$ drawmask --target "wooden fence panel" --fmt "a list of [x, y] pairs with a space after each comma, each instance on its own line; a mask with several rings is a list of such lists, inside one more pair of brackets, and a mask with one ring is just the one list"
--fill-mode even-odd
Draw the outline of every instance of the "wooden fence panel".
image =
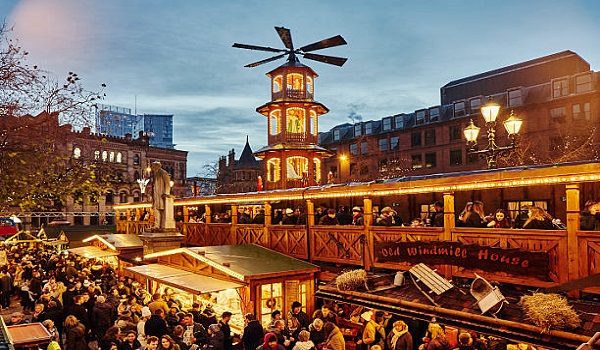
[[265, 247], [269, 247], [268, 246], [269, 237], [265, 233], [265, 229], [263, 225], [247, 224], [242, 225], [236, 225], [235, 228], [235, 244], [258, 244]]
[[235, 245], [235, 235], [232, 234], [231, 230], [232, 224], [211, 223], [206, 225], [205, 238], [205, 246], [230, 245]]
[[301, 259], [309, 259], [308, 242], [307, 228], [304, 226], [295, 226], [276, 225], [272, 226], [269, 226], [270, 243], [267, 247], [271, 249], [290, 256]]
[[[580, 231], [577, 233], [579, 245], [579, 270], [580, 278], [591, 276], [600, 273], [600, 232], [596, 231]], [[596, 294], [600, 294], [600, 287], [592, 287], [586, 289], [584, 291]]]
[[179, 230], [185, 237], [185, 245], [190, 246], [206, 246], [206, 225], [202, 223], [178, 223], [177, 226]]
[[354, 265], [364, 265], [364, 258], [363, 254], [366, 237], [364, 231], [353, 226], [348, 227], [340, 226], [316, 226], [310, 229], [310, 253], [312, 260]]

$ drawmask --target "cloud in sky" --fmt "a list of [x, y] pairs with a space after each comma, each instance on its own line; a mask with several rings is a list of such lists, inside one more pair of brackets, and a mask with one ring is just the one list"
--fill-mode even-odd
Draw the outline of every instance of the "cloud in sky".
[[476, 0], [446, 1], [405, 1], [383, 0], [375, 2], [349, 0], [342, 2], [307, 0], [291, 6], [276, 0], [181, 1], [137, 0], [82, 1], [78, 0], [5, 0], [0, 3], [0, 11], [25, 49], [30, 52], [30, 62], [62, 76], [71, 71], [78, 73], [88, 88], [93, 89], [105, 82], [108, 86], [106, 103], [136, 109], [138, 113], [157, 113], [174, 114], [174, 141], [179, 149], [189, 151], [188, 176], [196, 175], [206, 162], [213, 162], [233, 148], [240, 154], [247, 134], [254, 151], [266, 144], [266, 119], [254, 110], [270, 99], [269, 80], [264, 74], [282, 64], [281, 60], [250, 69], [244, 68], [245, 64], [269, 57], [267, 53], [235, 49], [230, 46], [235, 42], [277, 47], [283, 47], [273, 26], [289, 27], [297, 47], [339, 34], [346, 39], [349, 45], [323, 50], [318, 53], [350, 58], [342, 68], [302, 59], [320, 75], [315, 84], [315, 98], [331, 110], [320, 119], [320, 131], [349, 121], [348, 116], [356, 112], [366, 121], [439, 104], [439, 88], [449, 81], [565, 50], [576, 51], [597, 70], [600, 65], [600, 47], [596, 44], [600, 28], [596, 15], [600, 10], [600, 2], [592, 0], [570, 1], [527, 1], [511, 0], [492, 4]]

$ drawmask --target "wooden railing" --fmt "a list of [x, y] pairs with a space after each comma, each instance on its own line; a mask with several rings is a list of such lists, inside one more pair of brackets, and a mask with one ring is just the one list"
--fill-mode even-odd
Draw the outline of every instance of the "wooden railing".
[[[442, 228], [383, 227], [379, 226], [368, 227], [346, 226], [307, 226], [222, 224], [216, 223], [178, 223], [177, 227], [185, 236], [185, 245], [191, 246], [233, 245], [238, 244], [258, 244], [293, 257], [314, 262], [323, 262], [367, 268], [382, 268], [394, 270], [409, 270], [413, 265], [407, 262], [378, 262], [375, 256], [375, 244], [379, 242], [430, 242], [449, 241], [472, 245], [546, 253], [549, 261], [547, 279], [530, 276], [518, 276], [503, 272], [500, 265], [497, 272], [482, 271], [476, 267], [460, 267], [448, 265], [433, 265], [448, 278], [455, 277], [473, 278], [475, 271], [495, 281], [539, 287], [549, 287], [575, 279], [569, 272], [569, 255], [567, 231], [561, 230], [486, 229], [466, 228], [453, 228], [449, 230], [451, 236], [445, 239], [446, 231]], [[578, 278], [585, 277], [600, 273], [600, 232], [590, 231], [578, 231], [576, 244], [579, 257]], [[146, 222], [122, 221], [117, 224], [117, 232], [139, 234], [150, 225]], [[595, 293], [600, 293], [600, 288], [592, 287], [585, 290]]]

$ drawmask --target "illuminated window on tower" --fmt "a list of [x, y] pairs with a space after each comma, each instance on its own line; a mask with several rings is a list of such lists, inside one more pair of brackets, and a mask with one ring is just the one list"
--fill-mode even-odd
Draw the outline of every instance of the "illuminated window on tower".
[[282, 87], [283, 76], [282, 78], [281, 74], [280, 76], [276, 76], [273, 80], [273, 92], [277, 92], [281, 91]]
[[286, 109], [286, 118], [287, 132], [292, 133], [304, 133], [305, 123], [305, 110], [301, 108], [294, 107]]
[[281, 111], [279, 110], [274, 110], [270, 112], [269, 121], [269, 131], [270, 135], [276, 135], [280, 133], [280, 121]]
[[287, 75], [287, 89], [299, 90], [299, 91], [303, 90], [303, 75], [295, 73], [293, 73]]
[[280, 164], [281, 162], [279, 158], [274, 158], [267, 161], [267, 181], [272, 182], [278, 182], [280, 179], [281, 175], [281, 169]]
[[287, 158], [287, 179], [300, 179], [304, 178], [304, 174], [308, 172], [308, 159], [305, 157], [297, 156]]
[[321, 180], [321, 160], [318, 158], [314, 158], [313, 163], [314, 161], [314, 177], [316, 182], [319, 183]]

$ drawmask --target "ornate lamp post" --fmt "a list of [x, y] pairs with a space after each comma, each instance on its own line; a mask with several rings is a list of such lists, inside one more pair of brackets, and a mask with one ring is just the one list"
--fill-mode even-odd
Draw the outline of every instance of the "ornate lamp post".
[[142, 179], [137, 179], [136, 181], [138, 184], [139, 185], [142, 197], [142, 201], [145, 194], [146, 188], [146, 187], [150, 180], [148, 178], [144, 178]]
[[508, 119], [502, 122], [508, 134], [510, 144], [506, 146], [498, 146], [496, 143], [496, 120], [500, 110], [500, 106], [492, 101], [481, 107], [481, 111], [486, 123], [488, 143], [487, 147], [481, 151], [477, 147], [477, 139], [479, 134], [480, 128], [475, 126], [472, 119], [467, 127], [463, 130], [469, 149], [467, 154], [476, 154], [485, 159], [486, 159], [488, 169], [493, 169], [497, 168], [497, 158], [500, 156], [505, 156], [509, 154], [517, 147], [517, 142], [516, 137], [522, 125], [523, 121], [515, 116], [512, 110]]

